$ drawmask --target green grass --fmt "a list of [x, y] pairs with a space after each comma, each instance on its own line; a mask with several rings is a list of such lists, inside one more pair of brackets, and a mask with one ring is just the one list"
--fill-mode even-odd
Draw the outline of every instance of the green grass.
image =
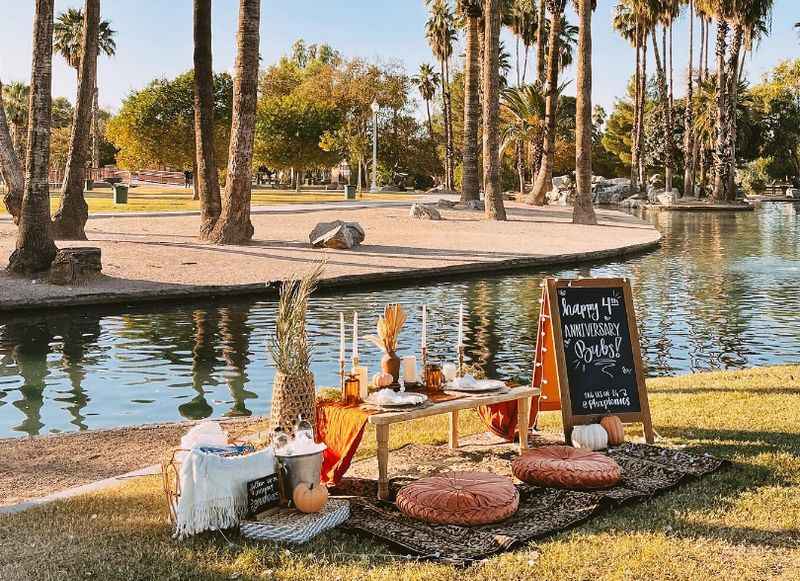
[[[158, 212], [200, 210], [200, 201], [193, 200], [191, 190], [180, 188], [166, 188], [154, 186], [141, 186], [130, 190], [127, 204], [114, 204], [110, 188], [101, 188], [85, 194], [90, 213], [109, 212]], [[252, 206], [261, 206], [329, 202], [333, 203], [343, 201], [343, 192], [277, 190], [253, 189]], [[365, 193], [358, 195], [358, 200], [372, 200], [393, 201], [410, 199], [414, 193]], [[51, 194], [51, 212], [55, 212], [60, 202], [58, 192], [54, 191]], [[0, 195], [0, 215], [8, 214]]]
[[[186, 542], [171, 541], [159, 478], [140, 478], [115, 490], [58, 503], [0, 520], [0, 579], [307, 579], [311, 580], [408, 579], [431, 581], [459, 578], [497, 581], [503, 579], [569, 580], [596, 579], [800, 579], [800, 366], [786, 366], [727, 373], [714, 373], [649, 381], [654, 423], [664, 443], [727, 457], [734, 466], [651, 500], [600, 516], [577, 528], [461, 570], [448, 566], [390, 557], [391, 548], [369, 539], [340, 532], [329, 533], [301, 548], [291, 549], [248, 543], [229, 535], [236, 545], [228, 545], [220, 535], [205, 535]], [[433, 421], [421, 420], [404, 431], [394, 430], [391, 444], [394, 448], [410, 441], [440, 443], [446, 440], [446, 422], [442, 417]], [[464, 433], [480, 429], [474, 416], [464, 418]], [[544, 426], [553, 430], [558, 424], [558, 414], [548, 414]], [[365, 436], [363, 454], [369, 453], [373, 437]]]

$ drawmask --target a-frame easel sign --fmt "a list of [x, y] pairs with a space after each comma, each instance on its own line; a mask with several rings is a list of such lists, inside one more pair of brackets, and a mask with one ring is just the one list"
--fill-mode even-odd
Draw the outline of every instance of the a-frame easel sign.
[[576, 425], [596, 422], [605, 414], [617, 415], [623, 422], [639, 422], [643, 424], [646, 441], [652, 444], [654, 437], [642, 364], [639, 338], [629, 280], [620, 278], [568, 279], [547, 278], [544, 283], [535, 359], [533, 385], [542, 389], [541, 411], [561, 409], [566, 441], [570, 443], [572, 428]]

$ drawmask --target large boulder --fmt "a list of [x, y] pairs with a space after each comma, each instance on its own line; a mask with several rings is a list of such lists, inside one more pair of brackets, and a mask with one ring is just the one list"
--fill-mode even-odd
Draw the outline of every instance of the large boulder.
[[674, 195], [675, 189], [672, 194], [665, 192], [657, 194], [656, 197], [658, 204], [666, 206], [671, 205], [676, 201]]
[[607, 187], [599, 188], [596, 189], [593, 196], [594, 203], [599, 204], [612, 204], [617, 203], [629, 195], [631, 191], [630, 183], [617, 185], [612, 184]]
[[351, 249], [361, 244], [365, 238], [365, 233], [360, 224], [353, 222], [345, 222], [338, 220], [326, 223], [318, 223], [309, 235], [309, 240], [312, 246], [316, 248]]
[[442, 220], [441, 214], [435, 207], [425, 204], [415, 203], [411, 206], [410, 215], [413, 218], [427, 220]]
[[102, 269], [101, 260], [101, 249], [97, 247], [67, 247], [58, 251], [51, 266], [49, 276], [49, 282], [58, 285], [69, 285], [83, 282], [100, 273]]
[[438, 200], [437, 207], [441, 209], [451, 209], [455, 208], [458, 202], [451, 200], [443, 199], [443, 198]]

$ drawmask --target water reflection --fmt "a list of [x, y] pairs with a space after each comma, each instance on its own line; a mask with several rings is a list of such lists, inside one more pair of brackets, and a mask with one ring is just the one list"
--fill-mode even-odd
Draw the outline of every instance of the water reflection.
[[[467, 313], [465, 336], [467, 360], [493, 376], [526, 380], [530, 377], [542, 276], [623, 276], [631, 278], [648, 374], [662, 375], [800, 360], [800, 322], [798, 206], [769, 205], [752, 214], [656, 214], [650, 218], [666, 236], [661, 250], [626, 261], [545, 272], [520, 273], [314, 297], [309, 309], [309, 332], [315, 345], [313, 368], [318, 385], [337, 385], [338, 313], [360, 312], [363, 332], [370, 332], [385, 303], [400, 302], [410, 317], [400, 339], [402, 352], [419, 354], [420, 304], [429, 305], [429, 359], [436, 361], [455, 360], [456, 314], [462, 301]], [[262, 414], [268, 411], [273, 370], [265, 345], [274, 325], [275, 309], [272, 301], [238, 301], [66, 311], [44, 315], [26, 314], [0, 319], [0, 435], [30, 434], [172, 420]], [[362, 342], [361, 359], [373, 372], [379, 366], [380, 352]]]

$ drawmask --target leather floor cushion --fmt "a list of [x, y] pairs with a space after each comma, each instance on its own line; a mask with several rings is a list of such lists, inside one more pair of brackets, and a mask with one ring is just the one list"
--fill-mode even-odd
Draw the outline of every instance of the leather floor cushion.
[[621, 480], [621, 470], [616, 461], [605, 455], [594, 451], [566, 446], [550, 446], [533, 449], [512, 461], [512, 470], [515, 477], [528, 484], [550, 487], [577, 489], [592, 489], [607, 488], [615, 485]]
[[402, 513], [412, 518], [431, 523], [470, 526], [494, 523], [505, 519], [516, 513], [519, 503], [519, 494], [511, 479], [490, 473], [461, 471], [463, 472], [449, 472], [421, 479], [405, 486], [397, 494], [396, 505]]

